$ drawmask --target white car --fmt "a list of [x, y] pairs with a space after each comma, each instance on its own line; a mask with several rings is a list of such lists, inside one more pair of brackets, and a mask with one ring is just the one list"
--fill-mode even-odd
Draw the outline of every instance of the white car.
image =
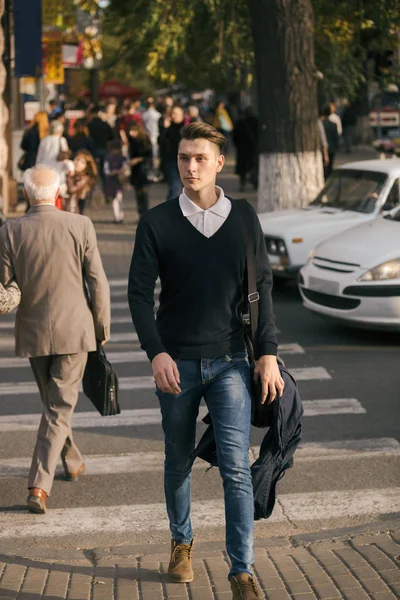
[[299, 286], [305, 307], [317, 313], [340, 321], [345, 324], [371, 329], [400, 331], [400, 207], [389, 214], [339, 234], [320, 244], [314, 251], [307, 264], [302, 268], [299, 278]]
[[306, 262], [311, 251], [319, 244], [336, 234], [360, 224], [373, 220], [380, 214], [391, 210], [400, 204], [398, 181], [400, 177], [400, 159], [395, 158], [384, 160], [372, 160], [349, 163], [335, 170], [318, 196], [310, 205], [302, 209], [277, 211], [259, 214], [271, 267], [275, 276], [288, 279], [297, 277], [299, 270]]

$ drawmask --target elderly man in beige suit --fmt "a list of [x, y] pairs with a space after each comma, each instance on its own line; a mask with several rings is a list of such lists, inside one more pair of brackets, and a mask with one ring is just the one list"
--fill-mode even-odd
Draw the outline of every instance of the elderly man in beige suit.
[[24, 175], [25, 193], [32, 207], [25, 216], [7, 223], [0, 230], [0, 282], [5, 286], [15, 280], [21, 291], [21, 301], [16, 318], [16, 356], [29, 358], [43, 404], [43, 413], [39, 429], [28, 482], [29, 492], [27, 503], [29, 510], [36, 513], [46, 512], [46, 499], [50, 493], [57, 463], [61, 455], [66, 478], [73, 481], [84, 471], [83, 459], [72, 437], [71, 421], [87, 359], [87, 353], [96, 349], [97, 341], [105, 344], [110, 334], [110, 290], [98, 250], [94, 226], [88, 217], [60, 211], [55, 206], [60, 184], [59, 175], [48, 167], [38, 166], [26, 171]]

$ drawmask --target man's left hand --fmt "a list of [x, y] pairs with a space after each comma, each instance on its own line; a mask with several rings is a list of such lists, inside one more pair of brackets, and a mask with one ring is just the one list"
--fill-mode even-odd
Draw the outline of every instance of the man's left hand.
[[278, 394], [279, 397], [283, 394], [284, 384], [278, 365], [276, 356], [270, 355], [265, 355], [260, 357], [257, 362], [254, 374], [255, 379], [260, 378], [262, 387], [262, 396], [261, 401], [263, 405], [269, 397], [269, 404], [273, 402]]

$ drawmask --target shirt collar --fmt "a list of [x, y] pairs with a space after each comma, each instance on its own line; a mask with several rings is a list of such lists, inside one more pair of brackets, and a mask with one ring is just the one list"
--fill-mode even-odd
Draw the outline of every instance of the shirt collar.
[[[227, 217], [230, 211], [231, 205], [230, 201], [225, 195], [223, 189], [216, 185], [216, 190], [219, 195], [217, 202], [208, 210], [213, 213], [223, 218]], [[184, 188], [179, 198], [179, 202], [182, 212], [185, 217], [189, 217], [199, 213], [207, 212], [206, 211], [193, 202], [187, 195]]]

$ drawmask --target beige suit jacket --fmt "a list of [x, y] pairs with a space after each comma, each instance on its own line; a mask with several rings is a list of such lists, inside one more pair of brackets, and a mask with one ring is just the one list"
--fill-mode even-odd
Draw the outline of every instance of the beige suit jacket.
[[96, 339], [100, 341], [107, 340], [110, 335], [110, 290], [98, 250], [94, 226], [88, 217], [61, 211], [50, 205], [36, 205], [31, 208], [25, 216], [6, 223], [0, 230], [0, 282], [6, 286], [13, 280], [17, 282], [22, 295], [16, 318], [16, 356], [31, 357], [88, 352], [96, 349]]

